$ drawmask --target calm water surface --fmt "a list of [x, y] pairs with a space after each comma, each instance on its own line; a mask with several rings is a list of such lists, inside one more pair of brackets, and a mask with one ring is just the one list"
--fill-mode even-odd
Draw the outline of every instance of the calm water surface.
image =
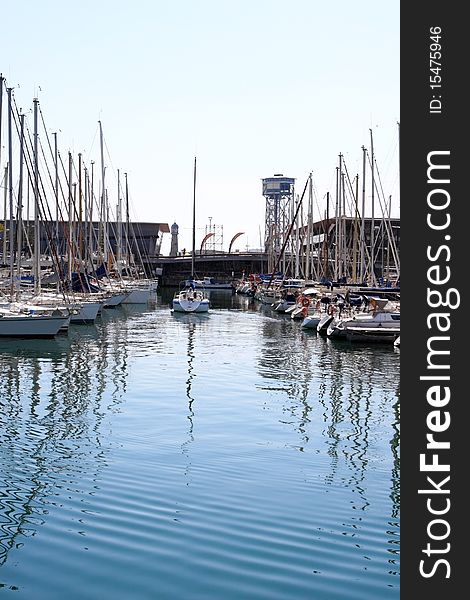
[[213, 311], [206, 315], [171, 315], [167, 296], [159, 297], [156, 307], [130, 307], [107, 311], [95, 326], [72, 327], [69, 336], [50, 341], [0, 341], [0, 595], [20, 600], [224, 599], [353, 599], [399, 599], [399, 352], [388, 346], [352, 346], [302, 331], [297, 321], [271, 312], [253, 300], [220, 292], [212, 296]]

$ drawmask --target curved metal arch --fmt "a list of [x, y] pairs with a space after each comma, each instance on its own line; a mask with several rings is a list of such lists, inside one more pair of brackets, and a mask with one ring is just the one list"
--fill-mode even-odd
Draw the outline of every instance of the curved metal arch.
[[231, 253], [231, 249], [233, 244], [236, 239], [245, 233], [246, 232], [240, 232], [236, 234], [235, 234], [232, 239], [229, 246], [228, 252], [229, 254]]
[[202, 254], [203, 249], [206, 242], [208, 238], [209, 238], [214, 235], [215, 235], [214, 232], [210, 232], [212, 233], [208, 233], [203, 239], [201, 243], [200, 250], [200, 254]]

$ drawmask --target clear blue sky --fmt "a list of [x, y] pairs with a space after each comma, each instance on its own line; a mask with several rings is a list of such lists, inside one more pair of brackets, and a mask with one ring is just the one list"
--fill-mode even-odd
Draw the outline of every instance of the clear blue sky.
[[[99, 161], [98, 119], [102, 122], [106, 148], [106, 182], [111, 203], [116, 196], [117, 170], [128, 173], [132, 218], [180, 225], [180, 247], [191, 248], [193, 158], [197, 155], [198, 165], [196, 245], [200, 245], [206, 224], [222, 225], [225, 249], [236, 232], [244, 231], [235, 247], [259, 247], [264, 231], [265, 204], [261, 191], [261, 179], [279, 173], [296, 178], [299, 195], [311, 170], [320, 212], [324, 210], [326, 192], [334, 193], [338, 153], [344, 154], [350, 177], [362, 171], [362, 145], [370, 146], [370, 128], [385, 198], [392, 196], [392, 216], [399, 216], [398, 130], [399, 114], [399, 2], [290, 0], [165, 0], [83, 0], [77, 3], [54, 0], [19, 0], [2, 6], [0, 46], [0, 69], [33, 128], [32, 100], [37, 95], [49, 132], [57, 132], [61, 155], [82, 153], [86, 164]], [[161, 248], [166, 253], [169, 249], [169, 235]]]

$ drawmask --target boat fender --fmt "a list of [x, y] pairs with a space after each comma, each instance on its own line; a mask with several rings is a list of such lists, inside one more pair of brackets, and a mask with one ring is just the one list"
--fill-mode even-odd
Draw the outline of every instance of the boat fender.
[[308, 315], [308, 310], [307, 306], [304, 306], [302, 309], [302, 313], [303, 317], [307, 317]]

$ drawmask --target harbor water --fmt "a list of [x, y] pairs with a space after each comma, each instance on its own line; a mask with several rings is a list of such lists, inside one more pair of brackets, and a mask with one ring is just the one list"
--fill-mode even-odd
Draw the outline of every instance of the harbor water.
[[72, 326], [68, 335], [51, 340], [0, 340], [0, 595], [17, 600], [193, 600], [271, 599], [276, 600], [380, 600], [399, 599], [399, 351], [391, 345], [354, 344], [324, 338], [249, 298], [222, 291], [212, 293], [209, 314], [172, 314], [169, 307], [170, 294], [162, 289], [154, 306], [127, 306], [105, 311], [94, 326]]

